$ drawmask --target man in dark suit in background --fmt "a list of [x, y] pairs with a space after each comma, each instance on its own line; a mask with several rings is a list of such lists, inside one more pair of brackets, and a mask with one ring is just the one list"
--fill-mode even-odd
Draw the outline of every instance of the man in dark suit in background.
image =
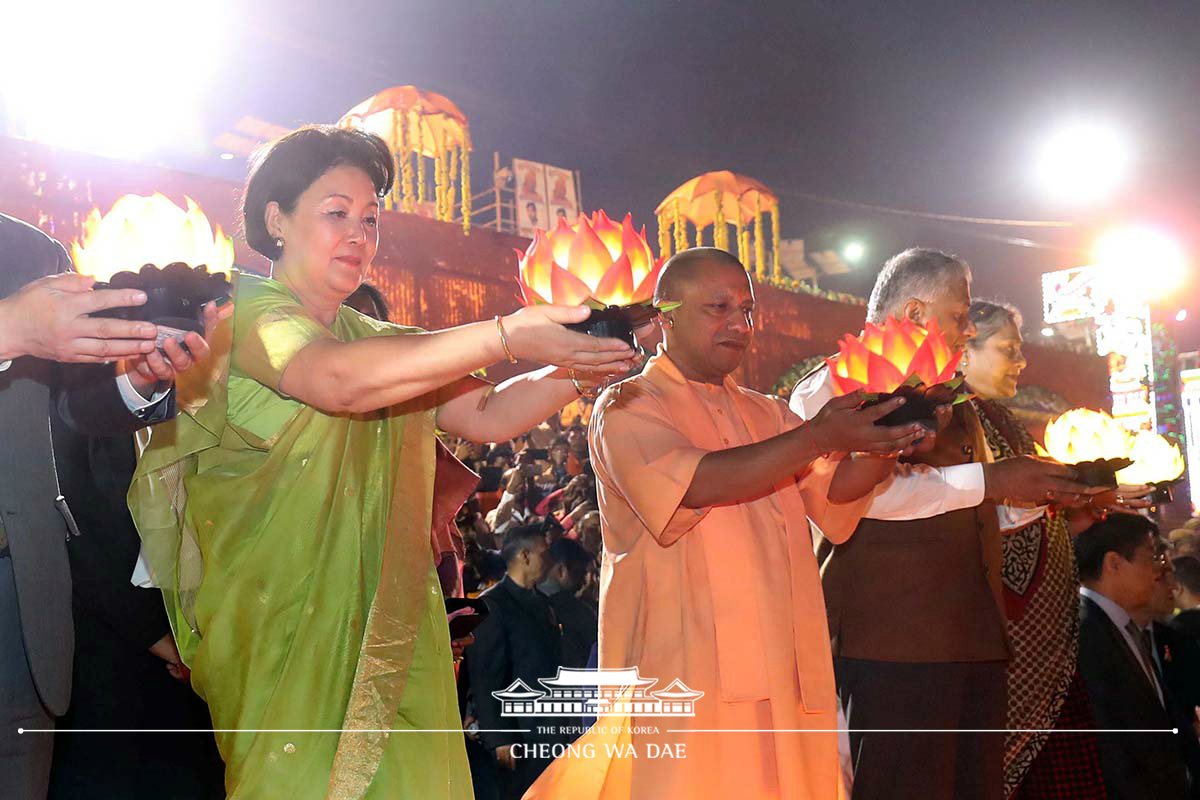
[[[1082, 587], [1080, 600], [1079, 671], [1085, 681], [1098, 729], [1133, 730], [1169, 730], [1177, 725], [1171, 693], [1156, 666], [1151, 638], [1137, 619], [1145, 623], [1163, 567], [1163, 556], [1158, 554], [1155, 527], [1147, 518], [1132, 514], [1112, 514], [1076, 537], [1074, 545]], [[1172, 733], [1098, 733], [1101, 763], [1110, 800], [1152, 800], [1188, 797], [1189, 783], [1181, 740]]]
[[1197, 738], [1197, 708], [1200, 704], [1200, 642], [1170, 626], [1167, 622], [1175, 615], [1177, 582], [1172, 563], [1167, 560], [1167, 544], [1160, 539], [1157, 543], [1157, 555], [1162, 566], [1148, 606], [1133, 616], [1150, 637], [1155, 667], [1164, 686], [1164, 695], [1169, 705], [1168, 710], [1180, 733], [1178, 737], [1191, 782], [1191, 799], [1200, 798], [1200, 742]]
[[545, 577], [547, 564], [547, 542], [540, 525], [510, 529], [506, 534], [502, 554], [508, 567], [505, 579], [480, 595], [488, 604], [489, 614], [475, 631], [476, 642], [466, 649], [464, 657], [470, 675], [470, 684], [480, 729], [529, 728], [530, 733], [483, 733], [479, 735], [485, 747], [495, 752], [494, 780], [499, 798], [520, 798], [552, 759], [534, 757], [527, 749], [540, 744], [551, 744], [569, 741], [575, 737], [537, 732], [537, 726], [556, 726], [563, 721], [555, 719], [501, 717], [501, 700], [493, 697], [492, 692], [508, 689], [516, 679], [535, 690], [544, 691], [538, 680], [555, 677], [562, 662], [562, 644], [560, 628], [549, 601], [535, 586]]
[[550, 567], [546, 578], [538, 587], [547, 596], [562, 630], [562, 665], [574, 668], [585, 668], [598, 638], [598, 616], [594, 608], [579, 598], [578, 594], [585, 582], [594, 558], [576, 539], [558, 538], [547, 548]]
[[[79, 532], [57, 482], [51, 428], [59, 426], [90, 434], [130, 433], [174, 414], [170, 383], [177, 369], [189, 368], [193, 358], [175, 342], [165, 343], [166, 357], [155, 351], [155, 327], [149, 323], [90, 318], [88, 314], [110, 308], [144, 304], [145, 293], [131, 290], [91, 291], [92, 279], [68, 273], [72, 264], [62, 246], [33, 227], [0, 213], [0, 443], [0, 599], [0, 796], [35, 800], [45, 795], [54, 739], [49, 733], [17, 734], [17, 728], [53, 729], [55, 717], [65, 712], [70, 698], [73, 639], [67, 536]], [[204, 359], [209, 350], [203, 338], [191, 333], [185, 341], [191, 354]], [[54, 362], [113, 362], [121, 363], [90, 372]]]
[[1193, 556], [1179, 556], [1172, 561], [1177, 585], [1176, 596], [1176, 605], [1180, 611], [1167, 623], [1174, 629], [1200, 641], [1200, 559]]

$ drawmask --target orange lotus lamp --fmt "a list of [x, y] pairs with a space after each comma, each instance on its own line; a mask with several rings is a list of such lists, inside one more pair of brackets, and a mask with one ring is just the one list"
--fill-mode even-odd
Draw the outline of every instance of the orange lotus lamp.
[[[72, 259], [78, 272], [99, 279], [96, 288], [138, 288], [146, 292], [149, 300], [142, 306], [96, 312], [100, 316], [152, 321], [159, 326], [159, 339], [182, 335], [189, 330], [203, 333], [202, 308], [208, 301], [226, 299], [230, 290], [229, 278], [234, 258], [233, 242], [218, 225], [215, 232], [202, 210], [191, 198], [185, 197], [186, 208], [181, 208], [160, 193], [145, 197], [128, 193], [117, 200], [106, 215], [94, 208], [85, 220], [83, 240], [72, 243]], [[137, 273], [129, 270], [134, 265], [144, 265]]]
[[[636, 232], [629, 214], [619, 226], [602, 210], [598, 210], [589, 218], [582, 213], [573, 226], [562, 220], [552, 233], [536, 230], [532, 242], [524, 253], [518, 251], [518, 282], [525, 305], [549, 303], [568, 305], [588, 305], [593, 309], [592, 316], [585, 322], [569, 326], [599, 336], [615, 336], [636, 345], [633, 329], [648, 321], [654, 309], [653, 294], [664, 260], [655, 260], [645, 237], [645, 229]], [[669, 310], [678, 304], [665, 304], [657, 310]]]
[[855, 391], [863, 391], [871, 405], [897, 395], [905, 397], [906, 403], [879, 421], [887, 426], [916, 420], [932, 431], [936, 428], [934, 410], [938, 404], [963, 402], [969, 395], [956, 392], [963, 382], [954, 376], [962, 353], [950, 350], [934, 319], [926, 329], [907, 319], [899, 321], [889, 316], [882, 327], [869, 322], [860, 336], [846, 335], [839, 343], [839, 354], [826, 360], [831, 372], [835, 393], [840, 396]]

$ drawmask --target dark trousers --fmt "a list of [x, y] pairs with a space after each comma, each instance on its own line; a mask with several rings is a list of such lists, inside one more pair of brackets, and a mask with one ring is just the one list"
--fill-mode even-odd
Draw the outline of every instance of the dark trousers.
[[35, 689], [26, 654], [18, 608], [11, 557], [0, 557], [0, 798], [21, 798], [25, 800], [40, 800], [46, 796], [54, 741], [54, 733], [32, 733], [18, 734], [18, 729], [54, 729], [54, 719], [44, 708]]
[[903, 663], [836, 658], [835, 669], [839, 695], [847, 715], [854, 771], [853, 800], [1003, 800], [1004, 733], [953, 732], [949, 733], [894, 732], [880, 733], [872, 731], [965, 730], [1002, 730], [1005, 726], [1006, 704], [1006, 664], [1002, 662]]

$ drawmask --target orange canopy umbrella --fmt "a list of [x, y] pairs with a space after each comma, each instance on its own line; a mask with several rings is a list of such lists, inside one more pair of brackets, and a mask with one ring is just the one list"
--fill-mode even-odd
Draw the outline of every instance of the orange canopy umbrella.
[[[470, 205], [469, 155], [471, 148], [468, 118], [455, 104], [443, 95], [404, 85], [383, 90], [353, 107], [336, 123], [341, 127], [355, 127], [380, 135], [396, 155], [399, 176], [390, 204], [410, 213], [426, 201], [426, 158], [434, 159], [435, 217], [443, 221], [451, 221], [454, 213], [455, 175], [461, 169], [458, 189], [462, 194], [461, 209], [464, 233], [469, 233]], [[416, 159], [416, 182], [414, 191], [413, 159]]]
[[704, 228], [713, 226], [713, 246], [728, 249], [727, 224], [734, 223], [736, 230], [736, 246], [739, 257], [750, 266], [750, 238], [748, 227], [752, 221], [755, 226], [755, 270], [759, 277], [765, 277], [765, 240], [763, 234], [762, 213], [769, 212], [772, 216], [774, 264], [776, 276], [779, 272], [778, 259], [779, 236], [778, 227], [778, 198], [766, 185], [752, 178], [725, 170], [705, 173], [689, 180], [667, 195], [655, 210], [659, 221], [659, 243], [662, 257], [670, 255], [673, 241], [675, 251], [687, 248], [687, 221], [695, 225], [697, 246], [702, 242]]

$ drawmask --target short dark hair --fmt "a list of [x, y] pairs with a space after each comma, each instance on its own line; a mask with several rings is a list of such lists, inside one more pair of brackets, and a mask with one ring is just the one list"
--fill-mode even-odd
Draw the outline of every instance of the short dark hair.
[[581, 580], [586, 574], [587, 570], [595, 560], [593, 555], [580, 543], [574, 539], [562, 537], [556, 540], [550, 544], [547, 553], [553, 563], [564, 565], [575, 580]]
[[299, 196], [331, 168], [344, 165], [357, 167], [367, 174], [374, 186], [376, 195], [382, 198], [391, 190], [395, 175], [395, 161], [385, 141], [377, 135], [358, 129], [345, 129], [330, 125], [312, 125], [300, 128], [262, 146], [253, 155], [243, 195], [243, 232], [250, 247], [270, 259], [277, 259], [281, 251], [266, 226], [265, 213], [268, 204], [275, 201], [285, 213], [291, 213]]
[[881, 325], [888, 316], [897, 316], [901, 305], [911, 297], [929, 302], [954, 279], [971, 280], [971, 272], [967, 263], [955, 255], [937, 249], [913, 247], [903, 251], [889, 258], [878, 275], [869, 299], [866, 320]]
[[388, 305], [381, 291], [371, 283], [364, 281], [351, 295], [347, 297], [343, 304], [353, 306], [356, 301], [363, 301], [374, 308], [372, 316], [376, 319], [386, 322], [390, 321], [390, 315]]
[[1193, 594], [1200, 595], [1200, 560], [1193, 556], [1180, 556], [1172, 561], [1177, 582], [1185, 589]]
[[540, 540], [544, 542], [546, 538], [541, 523], [533, 525], [527, 525], [511, 529], [505, 533], [501, 554], [506, 566], [511, 564], [523, 550], [527, 549], [536, 541]]
[[714, 247], [694, 247], [675, 253], [662, 267], [654, 293], [654, 301], [665, 301], [678, 300], [677, 294], [681, 283], [686, 282], [691, 275], [701, 264], [710, 263], [736, 267], [744, 273], [746, 269], [737, 257], [725, 250]]
[[973, 349], [977, 349], [981, 347], [1007, 324], [1012, 323], [1019, 333], [1023, 322], [1021, 312], [1014, 306], [1008, 303], [983, 300], [975, 300], [969, 306], [969, 316], [976, 328], [976, 335], [969, 340], [967, 344]]
[[1116, 552], [1127, 560], [1132, 561], [1138, 548], [1146, 542], [1148, 538], [1157, 536], [1158, 528], [1152, 521], [1140, 515], [1131, 513], [1113, 513], [1103, 520], [1098, 521], [1077, 536], [1074, 541], [1074, 550], [1081, 580], [1092, 582], [1101, 578], [1104, 559], [1108, 552]]

